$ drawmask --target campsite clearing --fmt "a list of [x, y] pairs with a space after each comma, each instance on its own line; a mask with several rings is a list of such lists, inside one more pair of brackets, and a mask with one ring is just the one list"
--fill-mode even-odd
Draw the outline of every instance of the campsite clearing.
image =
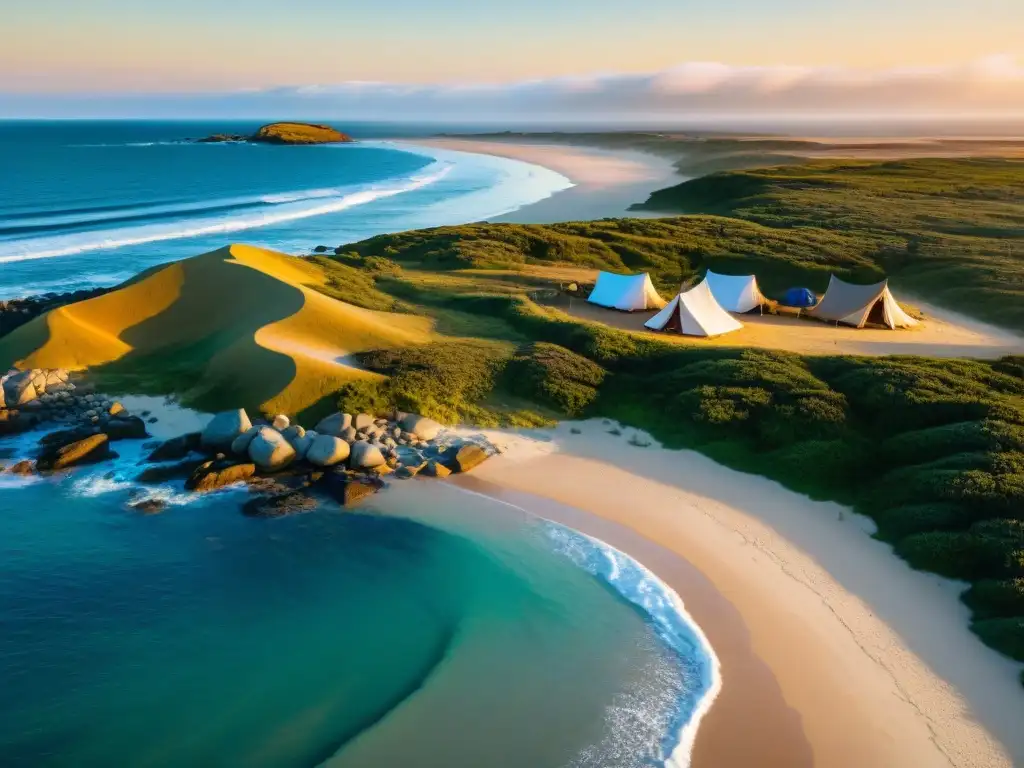
[[[696, 338], [673, 333], [658, 333], [657, 338], [673, 343], [775, 349], [806, 354], [915, 355], [951, 358], [959, 357], [993, 359], [1012, 354], [1020, 354], [1024, 348], [1024, 338], [1011, 332], [968, 319], [938, 308], [924, 307], [926, 318], [914, 328], [897, 330], [867, 328], [859, 329], [808, 318], [754, 312], [736, 316], [743, 324], [742, 329], [712, 338]], [[652, 332], [645, 328], [645, 323], [655, 315], [654, 311], [623, 313], [595, 306], [582, 299], [573, 299], [560, 295], [543, 303], [562, 310], [575, 317], [650, 336]]]

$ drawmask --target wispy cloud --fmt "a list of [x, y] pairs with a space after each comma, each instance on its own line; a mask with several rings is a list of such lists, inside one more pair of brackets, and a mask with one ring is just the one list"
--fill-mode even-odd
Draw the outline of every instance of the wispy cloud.
[[696, 117], [722, 115], [831, 115], [883, 114], [898, 116], [928, 113], [955, 114], [1021, 114], [1024, 110], [1024, 66], [1012, 55], [997, 55], [960, 65], [880, 69], [785, 66], [736, 66], [712, 62], [690, 62], [653, 73], [605, 73], [504, 83], [461, 82], [436, 85], [360, 81], [220, 93], [186, 94], [0, 95], [0, 114], [136, 114], [199, 116], [262, 116], [270, 114], [316, 115], [354, 119], [582, 119], [606, 117]]

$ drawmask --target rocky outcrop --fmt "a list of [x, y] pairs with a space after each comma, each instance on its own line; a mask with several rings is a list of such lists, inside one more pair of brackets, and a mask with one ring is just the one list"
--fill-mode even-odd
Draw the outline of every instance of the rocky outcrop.
[[249, 135], [220, 133], [194, 140], [198, 143], [246, 142], [285, 145], [308, 145], [338, 143], [349, 143], [354, 141], [351, 137], [327, 125], [289, 122], [281, 122], [264, 125], [253, 134]]
[[218, 450], [229, 450], [234, 440], [240, 435], [248, 431], [252, 426], [251, 422], [244, 409], [237, 409], [216, 414], [206, 427], [201, 434], [201, 443], [203, 447]]
[[185, 483], [186, 490], [201, 492], [206, 492], [248, 480], [256, 474], [256, 466], [252, 463], [236, 463], [208, 461], [197, 466]]
[[157, 514], [161, 512], [167, 507], [167, 503], [161, 499], [153, 498], [148, 498], [137, 501], [130, 502], [128, 506], [138, 512], [148, 515]]
[[279, 122], [265, 125], [261, 127], [248, 139], [252, 142], [291, 145], [302, 145], [340, 143], [349, 143], [353, 141], [351, 137], [327, 125], [321, 124], [286, 122]]
[[40, 455], [37, 461], [37, 469], [41, 471], [55, 471], [74, 466], [95, 463], [109, 459], [116, 458], [117, 454], [110, 450], [108, 435], [100, 433], [62, 445], [55, 445], [47, 447]]

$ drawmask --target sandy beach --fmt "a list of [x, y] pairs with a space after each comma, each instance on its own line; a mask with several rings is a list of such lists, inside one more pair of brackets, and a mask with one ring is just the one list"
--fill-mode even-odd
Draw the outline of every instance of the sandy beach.
[[458, 482], [604, 540], [642, 562], [676, 590], [722, 660], [723, 689], [697, 733], [693, 763], [696, 768], [744, 766], [965, 766], [990, 768], [1024, 763], [1024, 692], [1017, 679], [1021, 666], [986, 648], [968, 629], [968, 611], [958, 600], [961, 584], [910, 569], [885, 544], [870, 538], [871, 522], [838, 504], [812, 501], [765, 479], [732, 471], [694, 452], [661, 450], [650, 438], [626, 427], [617, 435], [608, 421], [593, 420], [520, 435], [488, 433], [506, 452]]
[[610, 150], [572, 145], [495, 141], [477, 139], [444, 137], [418, 140], [414, 144], [454, 151], [486, 154], [518, 160], [542, 166], [558, 172], [570, 179], [575, 186], [551, 197], [491, 220], [498, 222], [525, 223], [544, 223], [595, 219], [613, 216], [652, 216], [646, 213], [629, 212], [629, 206], [645, 200], [654, 191], [683, 181], [669, 159], [642, 152], [626, 150]]

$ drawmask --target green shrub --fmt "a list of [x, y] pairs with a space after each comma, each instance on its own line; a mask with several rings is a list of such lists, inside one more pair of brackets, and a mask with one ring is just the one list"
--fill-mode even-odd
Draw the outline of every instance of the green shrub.
[[360, 367], [385, 375], [381, 380], [352, 382], [339, 391], [339, 407], [350, 411], [364, 409], [378, 413], [391, 408], [420, 413], [446, 423], [457, 423], [469, 413], [480, 413], [476, 406], [491, 393], [500, 374], [511, 354], [510, 346], [493, 342], [469, 340], [436, 343], [399, 349], [371, 351], [354, 355]]
[[1024, 617], [1017, 616], [1012, 618], [990, 619], [973, 622], [971, 628], [989, 646], [1018, 661], [1024, 661]]
[[969, 509], [959, 504], [951, 502], [932, 502], [920, 504], [910, 504], [886, 509], [874, 516], [879, 527], [879, 535], [890, 540], [896, 540], [911, 534], [956, 529], [965, 529], [976, 520]]
[[597, 391], [606, 376], [605, 370], [593, 362], [562, 347], [549, 343], [539, 342], [522, 347], [509, 362], [505, 370], [506, 387], [512, 392], [523, 397], [532, 398], [570, 416], [578, 416], [597, 398]]
[[1008, 580], [992, 580], [988, 579], [975, 582], [962, 596], [964, 603], [970, 607], [977, 619], [1003, 618], [1024, 616], [1024, 577]]

